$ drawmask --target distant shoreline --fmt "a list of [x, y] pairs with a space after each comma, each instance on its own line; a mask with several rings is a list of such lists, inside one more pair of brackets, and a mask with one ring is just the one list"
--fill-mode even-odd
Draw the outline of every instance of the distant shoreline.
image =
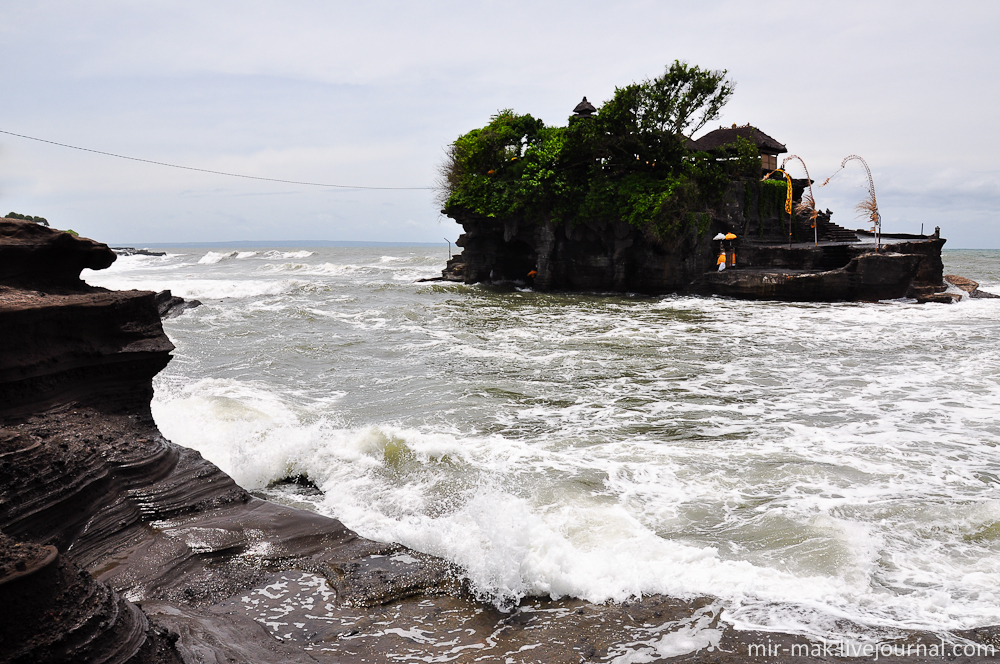
[[141, 248], [228, 248], [266, 248], [279, 247], [283, 248], [310, 247], [441, 247], [441, 242], [414, 242], [344, 241], [298, 240], [296, 241], [239, 241], [217, 242], [170, 242], [148, 243], [125, 242], [119, 243], [109, 243], [109, 246], [123, 246]]
[[[133, 242], [109, 243], [109, 246], [122, 247], [149, 248], [285, 248], [310, 247], [439, 247], [443, 245], [439, 242], [408, 242], [400, 241], [396, 242], [374, 241], [340, 241], [305, 240], [301, 241], [242, 241], [220, 242], [173, 242], [141, 243]], [[942, 253], [960, 251], [1000, 251], [998, 248], [944, 247]]]

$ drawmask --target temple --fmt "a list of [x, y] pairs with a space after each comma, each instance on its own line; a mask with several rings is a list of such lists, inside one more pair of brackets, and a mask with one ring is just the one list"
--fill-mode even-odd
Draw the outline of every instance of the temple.
[[[443, 212], [464, 227], [457, 244], [464, 250], [449, 260], [441, 279], [469, 283], [492, 282], [521, 282], [540, 290], [722, 295], [742, 298], [799, 301], [873, 301], [911, 297], [919, 302], [953, 302], [959, 295], [947, 292], [940, 252], [945, 242], [938, 231], [931, 235], [880, 234], [877, 238], [865, 230], [852, 230], [832, 221], [832, 212], [812, 209], [802, 216], [795, 211], [811, 181], [773, 173], [787, 147], [758, 128], [749, 124], [717, 129], [683, 144], [689, 154], [702, 153], [719, 162], [734, 163], [738, 138], [751, 142], [760, 156], [760, 171], [751, 164], [732, 176], [722, 196], [699, 211], [700, 224], [689, 224], [668, 239], [620, 218], [564, 218], [529, 216], [524, 213], [484, 214], [450, 203]], [[598, 110], [583, 97], [570, 118], [595, 118]]]
[[787, 147], [751, 125], [738, 126], [734, 123], [731, 128], [722, 128], [712, 131], [698, 139], [688, 141], [686, 147], [692, 151], [714, 152], [734, 143], [739, 136], [748, 140], [758, 148], [761, 156], [761, 167], [763, 172], [769, 172], [778, 168], [777, 155], [787, 153]]

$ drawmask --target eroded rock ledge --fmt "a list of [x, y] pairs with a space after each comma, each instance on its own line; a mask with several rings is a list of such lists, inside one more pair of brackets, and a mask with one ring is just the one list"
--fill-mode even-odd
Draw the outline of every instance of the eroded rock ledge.
[[[633, 653], [633, 661], [722, 662], [804, 660], [787, 656], [789, 646], [804, 640], [789, 635], [736, 632], [720, 622], [721, 606], [710, 598], [648, 597], [620, 604], [596, 605], [577, 600], [528, 600], [507, 614], [472, 599], [459, 571], [440, 560], [399, 546], [362, 539], [337, 520], [256, 499], [196, 452], [173, 444], [161, 436], [149, 413], [152, 377], [168, 362], [172, 345], [163, 333], [152, 292], [115, 293], [80, 283], [79, 270], [113, 261], [105, 245], [40, 228], [20, 229], [0, 220], [0, 237], [32, 237], [23, 250], [35, 257], [53, 256], [53, 247], [75, 246], [81, 253], [58, 254], [72, 266], [49, 272], [8, 246], [1, 253], [15, 258], [0, 284], [0, 482], [0, 661], [160, 664], [183, 662], [371, 662], [392, 660], [542, 662], [606, 661]], [[985, 629], [958, 636], [997, 645], [997, 630]], [[888, 639], [937, 641], [931, 634], [886, 633]], [[750, 653], [748, 645], [769, 642], [783, 654]]]
[[[802, 301], [871, 301], [909, 297], [922, 301], [952, 301], [951, 297], [939, 295], [948, 288], [942, 279], [941, 249], [946, 241], [937, 236], [897, 236], [879, 250], [874, 242], [861, 242], [857, 233], [832, 223], [830, 210], [818, 214], [816, 231], [805, 218], [790, 218], [761, 204], [759, 193], [745, 180], [732, 181], [727, 195], [707, 212], [701, 227], [689, 226], [666, 239], [655, 237], [620, 220], [536, 221], [488, 218], [458, 208], [448, 212], [465, 230], [456, 242], [464, 251], [450, 259], [440, 280], [465, 282], [518, 281], [544, 291], [630, 292], [647, 294], [688, 293], [755, 299]], [[715, 265], [721, 244], [711, 238], [729, 233], [735, 235], [736, 268], [718, 272]], [[800, 200], [806, 180], [795, 180], [792, 192]]]

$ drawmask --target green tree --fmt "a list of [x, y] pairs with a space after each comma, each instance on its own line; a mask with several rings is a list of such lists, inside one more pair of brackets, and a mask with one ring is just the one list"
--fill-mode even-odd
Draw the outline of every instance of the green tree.
[[718, 118], [721, 110], [735, 90], [735, 83], [726, 79], [727, 70], [710, 71], [675, 60], [660, 77], [643, 82], [637, 110], [643, 126], [670, 132], [675, 135], [691, 136], [708, 123]]
[[[532, 221], [624, 220], [662, 239], [693, 226], [701, 232], [707, 225], [706, 207], [718, 201], [746, 159], [719, 161], [706, 154], [687, 151], [683, 131], [695, 131], [715, 118], [734, 90], [734, 84], [725, 79], [726, 71], [708, 71], [676, 61], [660, 77], [616, 89], [614, 96], [592, 117], [571, 117], [567, 127], [547, 127], [539, 119], [505, 110], [494, 115], [487, 126], [460, 136], [450, 147], [441, 171], [441, 202], [446, 213], [463, 210], [495, 218], [517, 216]], [[744, 151], [735, 146], [734, 151], [739, 158]]]

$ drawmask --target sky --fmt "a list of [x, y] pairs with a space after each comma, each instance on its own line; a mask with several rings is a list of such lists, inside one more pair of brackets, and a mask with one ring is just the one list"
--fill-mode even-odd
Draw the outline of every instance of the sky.
[[[612, 97], [615, 88], [658, 75], [675, 59], [728, 73], [737, 89], [720, 117], [697, 135], [720, 126], [753, 123], [805, 161], [814, 180], [823, 181], [850, 154], [862, 155], [871, 167], [885, 232], [941, 231], [948, 248], [1000, 248], [1000, 134], [993, 123], [1000, 103], [1000, 2], [851, 1], [786, 3], [631, 1], [339, 2], [224, 0], [209, 3], [178, 0], [42, 2], [0, 4], [0, 90], [0, 130], [160, 162], [269, 178], [372, 187], [434, 187], [447, 145], [506, 107], [562, 126], [584, 94], [596, 105]], [[49, 218], [50, 223], [114, 245], [144, 243], [297, 240], [441, 242], [458, 238], [462, 228], [441, 214], [435, 191], [322, 188], [240, 179], [117, 159], [0, 134], [0, 209]], [[864, 196], [865, 170], [853, 161], [828, 186], [816, 190], [817, 205], [850, 229], [864, 226], [852, 208]]]

